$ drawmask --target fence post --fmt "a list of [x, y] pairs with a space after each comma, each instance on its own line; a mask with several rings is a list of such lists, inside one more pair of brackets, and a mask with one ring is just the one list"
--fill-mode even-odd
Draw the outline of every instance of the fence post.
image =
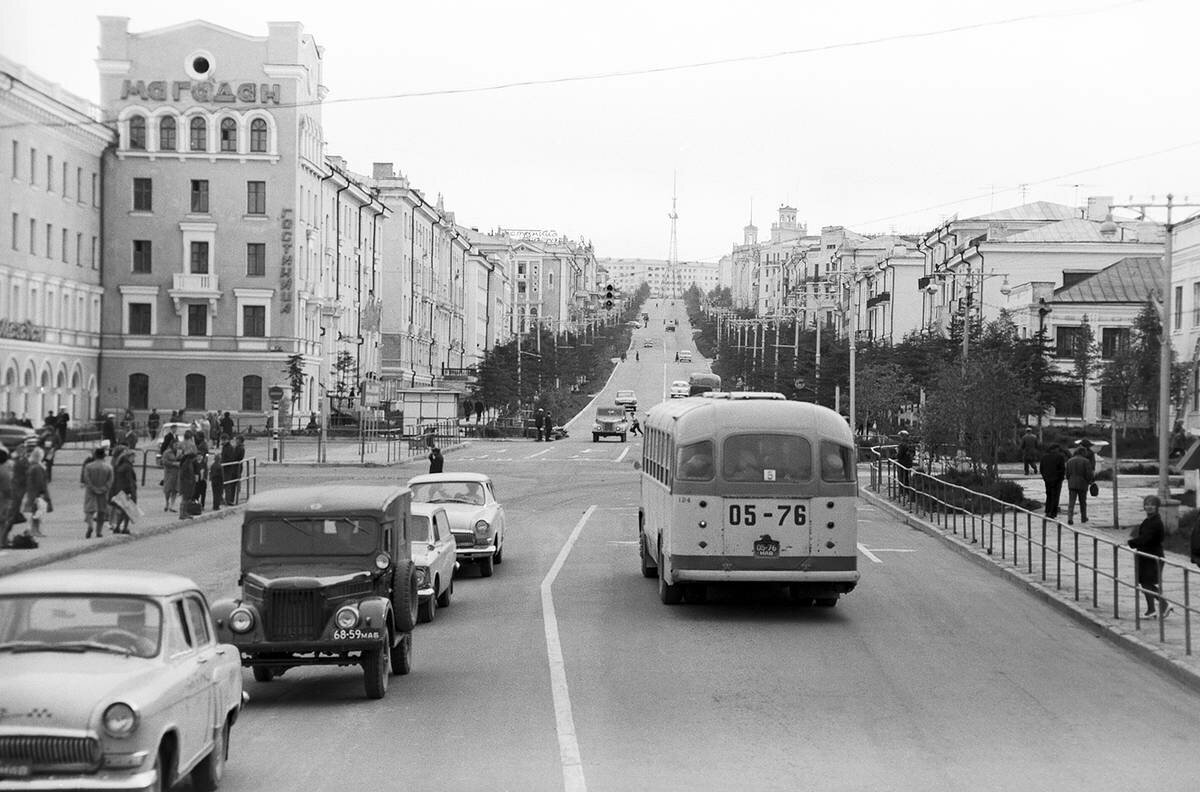
[[[1119, 564], [1118, 549], [1116, 544], [1112, 545], [1113, 565], [1113, 573], [1112, 571], [1114, 600], [1113, 609], [1113, 619], [1119, 618], [1119, 577], [1118, 579]], [[1138, 612], [1136, 601], [1136, 587], [1135, 589], [1135, 620], [1138, 620]]]
[[1185, 567], [1183, 573], [1184, 597], [1183, 596], [1184, 610], [1185, 642], [1185, 654], [1192, 655], [1191, 625], [1190, 590], [1189, 585], [1190, 576], [1189, 574], [1190, 570]]
[[1079, 532], [1072, 531], [1073, 545], [1074, 591], [1074, 597], [1075, 601], [1079, 602]]
[[1041, 520], [1041, 579], [1044, 583], [1046, 579], [1046, 565], [1047, 543], [1047, 527], [1044, 515]]
[[1061, 573], [1062, 545], [1061, 541], [1062, 537], [1062, 525], [1056, 521], [1056, 590], [1061, 590]]

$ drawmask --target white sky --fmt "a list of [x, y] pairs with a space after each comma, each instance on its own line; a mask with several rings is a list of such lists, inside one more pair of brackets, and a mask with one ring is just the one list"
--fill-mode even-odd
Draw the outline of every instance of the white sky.
[[[565, 0], [341, 2], [208, 0], [204, 19], [248, 34], [266, 35], [266, 20], [298, 19], [325, 49], [325, 78], [331, 100], [658, 67], [818, 47], [1029, 17], [1006, 24], [767, 59], [645, 75], [435, 97], [330, 104], [322, 111], [329, 150], [366, 175], [373, 161], [392, 161], [430, 197], [441, 192], [460, 223], [480, 227], [548, 228], [594, 241], [598, 256], [667, 257], [673, 170], [678, 172], [679, 258], [714, 260], [739, 240], [751, 206], [764, 238], [780, 204], [789, 201], [812, 232], [836, 223], [864, 232], [924, 232], [952, 213], [967, 216], [1020, 203], [1023, 183], [1030, 201], [1084, 202], [1088, 195], [1200, 197], [1200, 100], [1194, 59], [1200, 7], [1194, 0], [907, 0], [689, 2]], [[192, 19], [185, 4], [159, 1], [0, 0], [0, 52], [93, 101], [99, 96], [95, 60], [99, 14], [128, 15], [133, 33]]]

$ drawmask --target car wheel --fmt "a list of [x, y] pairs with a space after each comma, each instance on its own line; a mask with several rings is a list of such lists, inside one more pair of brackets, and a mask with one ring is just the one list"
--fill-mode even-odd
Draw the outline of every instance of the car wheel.
[[364, 652], [363, 660], [364, 682], [366, 697], [373, 699], [381, 699], [385, 696], [391, 671], [391, 651], [392, 647], [385, 642], [380, 648]]
[[155, 781], [147, 788], [146, 792], [163, 792], [171, 787], [170, 779], [165, 776], [169, 772], [170, 762], [169, 752], [161, 745], [155, 756], [155, 760], [152, 769], [155, 776]]
[[454, 584], [453, 578], [452, 577], [445, 590], [437, 597], [437, 601], [438, 607], [443, 608], [450, 607]]
[[260, 683], [266, 683], [272, 681], [275, 677], [275, 673], [272, 668], [260, 665], [254, 665], [252, 669], [254, 680]]
[[657, 577], [657, 568], [646, 549], [645, 542], [645, 536], [640, 533], [639, 540], [639, 550], [641, 573], [643, 577], [648, 579]]
[[402, 635], [399, 643], [390, 649], [391, 659], [391, 672], [398, 675], [406, 675], [411, 672], [412, 664], [412, 633], [407, 633]]
[[212, 792], [218, 788], [223, 777], [228, 753], [230, 726], [227, 720], [217, 735], [211, 751], [192, 771], [191, 778], [193, 788], [199, 792]]
[[494, 565], [500, 565], [503, 561], [503, 536], [498, 534], [497, 537], [497, 547], [493, 557], [493, 561]]
[[[436, 595], [431, 595], [421, 600], [418, 609], [418, 622], [423, 623], [428, 623], [433, 621], [435, 617], [438, 604]], [[435, 579], [435, 591], [437, 581]]]
[[668, 605], [675, 605], [681, 603], [683, 596], [683, 589], [682, 585], [676, 584], [670, 584], [665, 581], [665, 564], [661, 563], [662, 554], [660, 548], [660, 562], [658, 565], [658, 589], [661, 602]]
[[493, 575], [494, 567], [494, 557], [490, 555], [479, 560], [478, 565], [481, 577], [490, 577]]
[[418, 616], [417, 612], [418, 608], [417, 579], [415, 567], [411, 561], [407, 561], [398, 566], [393, 580], [392, 601], [394, 623], [397, 631], [404, 633], [409, 632], [415, 628]]
[[620, 442], [625, 443], [627, 439], [627, 435], [623, 432], [620, 436]]
[[598, 434], [594, 433], [593, 434], [593, 443], [597, 443], [599, 439], [599, 438]]

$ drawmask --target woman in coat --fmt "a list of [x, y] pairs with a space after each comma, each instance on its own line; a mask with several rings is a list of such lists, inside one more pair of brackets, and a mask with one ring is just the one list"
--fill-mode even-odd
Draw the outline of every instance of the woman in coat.
[[190, 429], [184, 432], [184, 439], [180, 448], [178, 490], [180, 496], [179, 517], [184, 518], [193, 516], [187, 513], [187, 504], [195, 498], [197, 482], [197, 469], [198, 450], [194, 439], [195, 433]]
[[41, 521], [44, 515], [43, 511], [38, 509], [38, 498], [42, 498], [45, 503], [45, 511], [51, 509], [51, 499], [48, 490], [48, 483], [47, 472], [43, 462], [45, 453], [41, 447], [36, 447], [29, 453], [29, 464], [24, 501], [21, 509], [30, 515], [30, 535], [37, 537], [45, 536], [40, 529]]
[[[114, 461], [114, 476], [109, 495], [110, 502], [119, 493], [124, 493], [132, 502], [137, 503], [137, 477], [134, 465], [135, 453], [131, 448], [123, 452]], [[113, 534], [129, 534], [130, 516], [121, 508], [113, 504], [110, 511], [110, 523]]]
[[180, 462], [181, 457], [178, 444], [173, 435], [168, 434], [166, 441], [167, 445], [161, 456], [161, 460], [163, 468], [163, 481], [162, 485], [165, 501], [164, 511], [173, 511], [175, 500], [179, 492]]
[[[1134, 534], [1128, 541], [1129, 546], [1138, 551], [1135, 562], [1135, 581], [1146, 598], [1147, 610], [1144, 616], [1150, 618], [1167, 616], [1174, 610], [1161, 596], [1161, 571], [1164, 554], [1164, 526], [1158, 511], [1161, 503], [1160, 499], [1153, 494], [1144, 498], [1143, 507], [1147, 515]], [[1158, 605], [1157, 615], [1155, 607], [1156, 600]]]

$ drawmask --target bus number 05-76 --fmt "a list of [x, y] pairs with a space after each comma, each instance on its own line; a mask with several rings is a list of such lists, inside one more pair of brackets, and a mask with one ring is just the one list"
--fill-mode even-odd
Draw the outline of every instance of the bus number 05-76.
[[727, 523], [731, 526], [743, 525], [749, 527], [754, 526], [758, 523], [760, 515], [765, 520], [778, 516], [778, 526], [784, 526], [790, 518], [792, 525], [803, 527], [806, 523], [806, 509], [805, 505], [777, 504], [774, 512], [764, 512], [759, 514], [755, 505], [751, 504], [735, 504], [729, 504]]

